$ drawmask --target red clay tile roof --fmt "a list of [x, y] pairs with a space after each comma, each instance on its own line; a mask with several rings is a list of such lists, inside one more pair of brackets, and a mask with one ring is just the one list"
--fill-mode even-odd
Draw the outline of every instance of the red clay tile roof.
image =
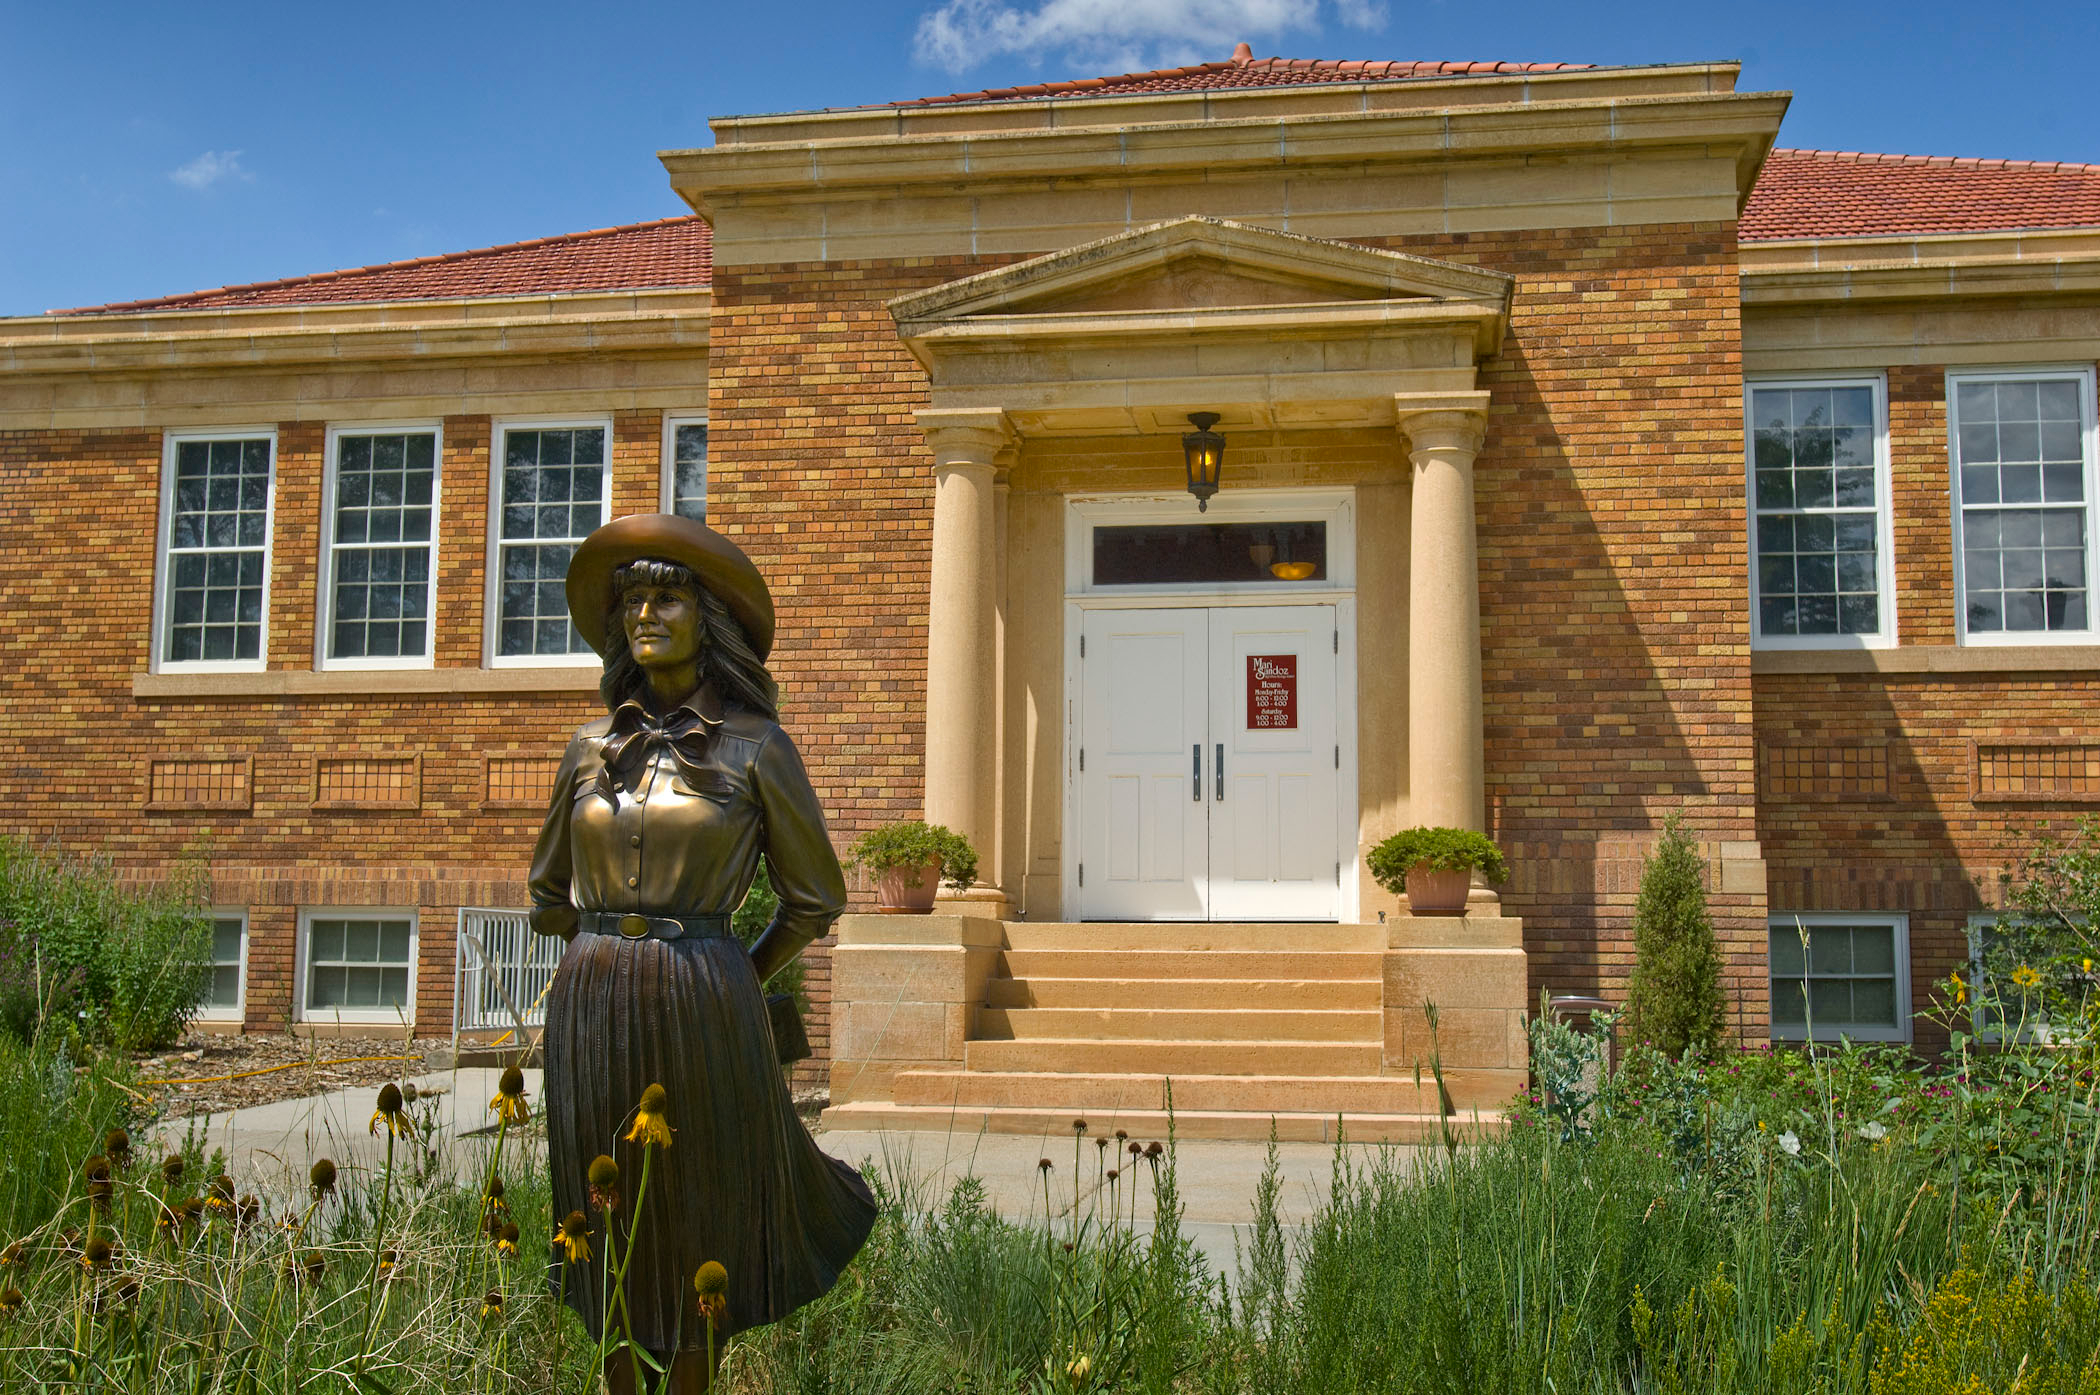
[[409, 260], [159, 298], [51, 311], [53, 315], [464, 298], [708, 285], [712, 269], [711, 228], [697, 216], [686, 216]]
[[1585, 64], [1445, 61], [1326, 60], [1273, 58], [1237, 58], [1233, 60], [1152, 71], [935, 96], [874, 105], [902, 107], [1057, 98], [1079, 98], [1353, 82], [1381, 81], [1563, 71], [1590, 67]]
[[1791, 238], [1839, 238], [1907, 234], [1959, 233], [2100, 225], [2100, 165], [1954, 157], [1934, 157], [1786, 149], [1772, 150], [1739, 222], [1739, 240], [1746, 242]]

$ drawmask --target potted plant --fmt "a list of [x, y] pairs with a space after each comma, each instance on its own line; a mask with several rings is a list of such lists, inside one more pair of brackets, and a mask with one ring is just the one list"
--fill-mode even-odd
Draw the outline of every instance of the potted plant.
[[860, 836], [850, 847], [847, 865], [866, 873], [875, 883], [878, 912], [889, 914], [927, 914], [931, 911], [939, 884], [943, 882], [958, 891], [966, 890], [974, 882], [978, 856], [966, 839], [943, 825], [929, 825], [920, 819], [877, 826]]
[[1507, 877], [1507, 866], [1497, 846], [1480, 832], [1446, 827], [1413, 827], [1390, 836], [1371, 850], [1367, 863], [1374, 878], [1382, 887], [1397, 894], [1405, 890], [1411, 910], [1417, 914], [1454, 914], [1464, 912], [1472, 872], [1479, 870], [1487, 881], [1500, 882]]

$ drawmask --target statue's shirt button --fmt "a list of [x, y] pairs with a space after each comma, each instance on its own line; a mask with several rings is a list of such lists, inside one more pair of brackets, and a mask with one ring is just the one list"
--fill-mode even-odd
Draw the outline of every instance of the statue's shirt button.
[[630, 876], [627, 880], [627, 887], [634, 888], [638, 886], [638, 878]]
[[642, 840], [640, 834], [630, 835], [629, 841], [631, 846], [640, 847]]

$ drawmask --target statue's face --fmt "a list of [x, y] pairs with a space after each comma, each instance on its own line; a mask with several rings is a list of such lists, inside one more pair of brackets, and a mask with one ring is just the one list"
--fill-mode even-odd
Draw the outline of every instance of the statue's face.
[[629, 588], [622, 597], [622, 620], [629, 647], [637, 663], [646, 670], [675, 669], [695, 663], [703, 646], [703, 624], [697, 596], [685, 587], [641, 584]]

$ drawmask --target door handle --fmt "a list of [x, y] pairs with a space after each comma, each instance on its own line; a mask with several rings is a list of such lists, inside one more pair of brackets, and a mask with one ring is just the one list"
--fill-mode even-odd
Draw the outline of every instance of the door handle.
[[1215, 748], [1216, 756], [1214, 787], [1215, 800], [1222, 801], [1224, 797], [1224, 770], [1223, 743], [1218, 743]]
[[1192, 745], [1192, 801], [1197, 803], [1201, 801], [1201, 773], [1200, 742]]

